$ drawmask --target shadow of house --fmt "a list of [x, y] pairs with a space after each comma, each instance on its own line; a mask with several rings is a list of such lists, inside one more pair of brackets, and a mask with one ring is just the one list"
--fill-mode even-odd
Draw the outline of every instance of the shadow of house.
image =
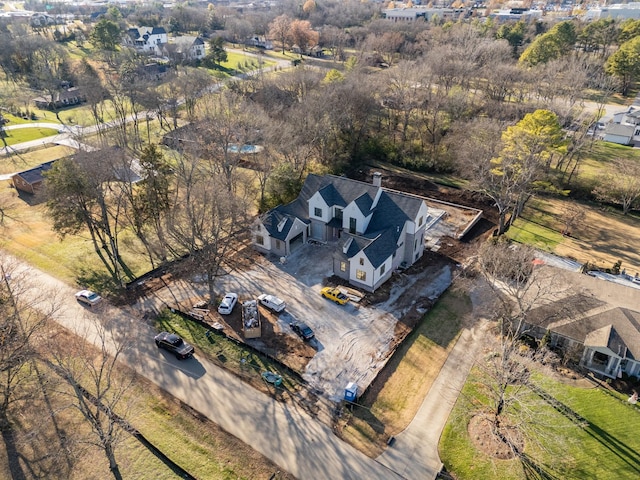
[[55, 93], [53, 100], [51, 95], [46, 95], [39, 97], [33, 99], [33, 102], [37, 108], [49, 110], [55, 110], [66, 107], [77, 105], [86, 101], [86, 97], [83, 91], [78, 87], [74, 87]]
[[42, 164], [36, 167], [15, 174], [11, 177], [11, 181], [14, 187], [19, 191], [35, 195], [40, 190], [45, 179], [43, 173], [51, 169], [55, 160], [53, 160]]

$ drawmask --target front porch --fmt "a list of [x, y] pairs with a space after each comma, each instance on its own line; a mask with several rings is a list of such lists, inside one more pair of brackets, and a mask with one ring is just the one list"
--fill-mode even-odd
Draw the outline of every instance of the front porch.
[[621, 367], [621, 358], [611, 352], [606, 352], [596, 348], [585, 348], [584, 354], [580, 363], [587, 368], [595, 373], [611, 378], [615, 378], [620, 376], [622, 372]]

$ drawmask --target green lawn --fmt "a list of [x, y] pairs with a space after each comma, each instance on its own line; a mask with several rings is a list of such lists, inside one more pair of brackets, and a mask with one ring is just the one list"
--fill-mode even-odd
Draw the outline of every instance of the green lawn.
[[57, 135], [59, 131], [48, 128], [22, 128], [18, 129], [5, 131], [5, 140], [8, 145], [15, 145], [21, 143]]
[[[567, 480], [600, 479], [627, 479], [640, 478], [640, 438], [637, 434], [640, 424], [640, 408], [628, 404], [625, 400], [596, 388], [587, 389], [569, 386], [538, 374], [535, 379], [539, 386], [568, 408], [588, 421], [588, 425], [585, 429], [576, 425], [563, 415], [549, 406], [546, 414], [555, 420], [551, 424], [558, 435], [563, 435], [562, 456], [558, 458], [547, 452], [531, 445], [525, 446], [525, 452], [546, 465], [553, 465], [556, 470], [550, 478]], [[507, 480], [524, 480], [528, 478], [518, 460], [496, 460], [490, 458], [476, 449], [469, 436], [467, 428], [470, 417], [467, 400], [480, 398], [474, 381], [475, 370], [467, 381], [445, 428], [439, 446], [441, 458], [448, 471], [453, 472], [459, 480], [470, 479], [499, 478]]]
[[298, 385], [298, 380], [286, 370], [281, 368], [279, 364], [271, 361], [266, 357], [245, 348], [240, 344], [233, 342], [220, 335], [213, 334], [207, 335], [209, 330], [195, 322], [185, 319], [179, 315], [164, 310], [156, 320], [157, 331], [168, 331], [177, 333], [188, 342], [196, 346], [199, 354], [202, 353], [213, 361], [222, 364], [225, 368], [235, 372], [250, 382], [262, 383], [261, 372], [270, 371], [280, 374], [283, 378], [282, 387], [294, 391]]

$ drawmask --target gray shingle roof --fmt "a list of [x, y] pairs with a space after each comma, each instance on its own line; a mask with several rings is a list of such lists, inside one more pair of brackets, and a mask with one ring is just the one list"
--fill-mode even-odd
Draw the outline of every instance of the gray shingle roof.
[[387, 229], [378, 235], [368, 246], [364, 248], [364, 252], [371, 263], [374, 269], [376, 269], [382, 265], [397, 248], [397, 240], [392, 229]]
[[31, 185], [40, 182], [44, 180], [43, 173], [51, 169], [53, 164], [55, 160], [46, 162], [38, 166], [25, 171], [19, 172], [16, 175], [20, 176], [24, 181]]
[[406, 221], [414, 219], [422, 206], [423, 200], [417, 197], [383, 189], [377, 204], [372, 206], [379, 189], [372, 184], [331, 175], [321, 176], [310, 174], [306, 178], [298, 198], [289, 204], [275, 208], [263, 216], [263, 223], [273, 238], [284, 239], [292, 225], [288, 223], [279, 232], [277, 226], [282, 220], [283, 216], [296, 217], [308, 224], [308, 201], [317, 191], [329, 206], [344, 207], [354, 201], [364, 215], [373, 214], [367, 229], [362, 236], [352, 236], [344, 237], [343, 246], [349, 237], [353, 239], [345, 255], [340, 248], [340, 254], [350, 258], [362, 250], [376, 269], [396, 251], [398, 239]]
[[[526, 322], [546, 329], [550, 327], [552, 331], [566, 337], [592, 347], [607, 347], [618, 355], [627, 357], [636, 360], [640, 359], [640, 313], [626, 308], [612, 308], [590, 316], [586, 316], [590, 310], [605, 306], [604, 302], [590, 296], [578, 294], [564, 299], [560, 302], [544, 306], [531, 311]], [[559, 326], [552, 326], [555, 322]]]

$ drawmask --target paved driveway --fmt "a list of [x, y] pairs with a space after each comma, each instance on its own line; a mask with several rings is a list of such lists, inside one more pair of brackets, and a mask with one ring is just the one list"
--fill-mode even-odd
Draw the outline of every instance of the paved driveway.
[[[282, 331], [297, 338], [289, 325], [296, 320], [304, 321], [315, 331], [316, 339], [312, 343], [317, 352], [309, 363], [303, 376], [313, 388], [324, 393], [325, 397], [337, 401], [343, 398], [345, 388], [349, 382], [355, 382], [362, 391], [370, 384], [387, 361], [394, 336], [396, 323], [419, 298], [437, 298], [451, 283], [451, 271], [449, 267], [428, 268], [415, 275], [399, 277], [386, 302], [370, 307], [359, 306], [350, 302], [342, 307], [324, 298], [319, 294], [323, 279], [332, 276], [332, 246], [305, 244], [289, 257], [284, 265], [260, 257], [252, 267], [245, 271], [233, 271], [217, 280], [218, 293], [237, 292], [241, 301], [252, 298], [263, 292], [280, 296], [287, 302], [287, 310], [279, 315], [278, 325]], [[157, 292], [157, 297], [148, 300], [148, 308], [193, 297], [206, 298], [208, 290], [204, 284], [186, 285], [182, 283]], [[398, 302], [406, 299], [406, 291], [412, 291], [410, 301]]]

